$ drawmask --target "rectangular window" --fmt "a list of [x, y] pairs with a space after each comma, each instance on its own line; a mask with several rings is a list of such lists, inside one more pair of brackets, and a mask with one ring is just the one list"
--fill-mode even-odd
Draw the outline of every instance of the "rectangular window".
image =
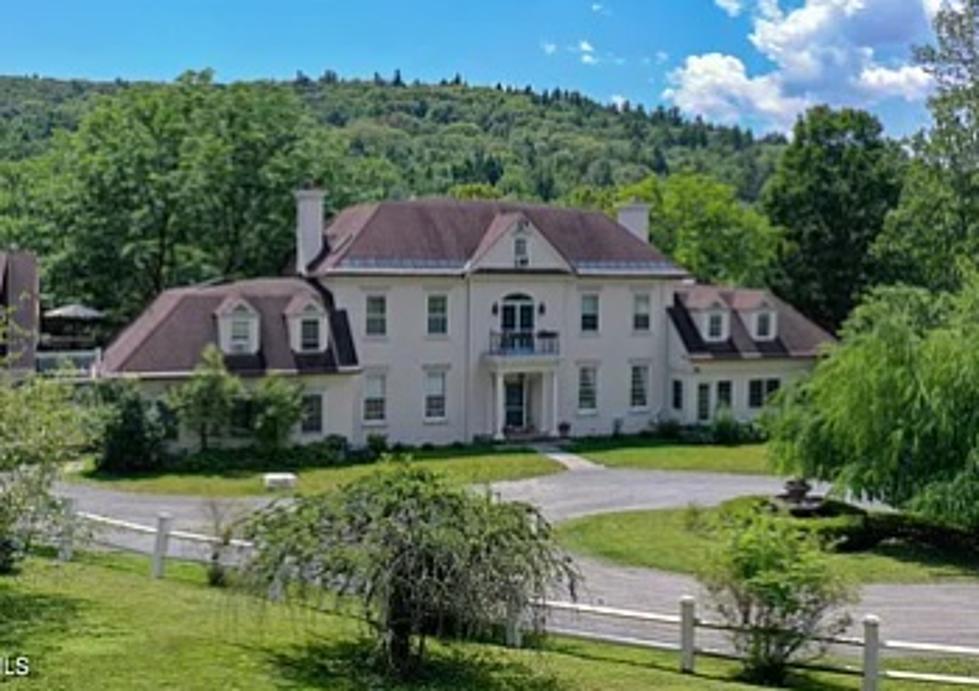
[[596, 294], [585, 294], [581, 296], [581, 332], [597, 332], [599, 329], [599, 296]]
[[527, 239], [523, 237], [518, 237], [514, 239], [514, 250], [515, 266], [520, 267], [527, 267], [529, 264], [529, 256]]
[[756, 324], [757, 338], [762, 339], [768, 339], [771, 335], [771, 315], [767, 312], [760, 312], [756, 318]]
[[578, 403], [578, 407], [580, 411], [595, 411], [597, 408], [597, 371], [595, 367], [591, 366], [581, 366], [579, 370]]
[[748, 404], [750, 408], [755, 409], [763, 407], [765, 400], [764, 386], [765, 382], [760, 379], [751, 379], [749, 383]]
[[631, 370], [630, 393], [630, 406], [635, 409], [647, 408], [648, 402], [649, 367], [646, 365], [632, 365]]
[[780, 389], [780, 379], [776, 378], [773, 378], [766, 380], [766, 399], [771, 397], [774, 394]]
[[672, 385], [672, 406], [674, 410], [683, 410], [684, 406], [684, 383], [680, 380], [673, 380]]
[[323, 398], [321, 394], [309, 394], [302, 397], [302, 407], [301, 430], [302, 434], [318, 434], [323, 432]]
[[634, 331], [641, 332], [649, 332], [651, 319], [650, 317], [651, 307], [650, 309], [651, 302], [649, 294], [636, 294], [634, 298], [633, 327]]
[[371, 295], [366, 297], [366, 334], [370, 336], [383, 336], [387, 334], [386, 323], [386, 297], [382, 295]]
[[446, 335], [448, 332], [448, 299], [446, 295], [429, 295], [427, 299], [427, 333], [430, 335]]
[[708, 340], [720, 340], [723, 335], [723, 316], [720, 314], [710, 314], [708, 318]]
[[706, 421], [710, 419], [710, 386], [706, 383], [698, 384], [697, 395], [697, 416], [699, 421]]
[[425, 418], [428, 420], [442, 420], [446, 418], [446, 371], [431, 371], [426, 373], [425, 378]]
[[716, 404], [717, 408], [724, 407], [730, 409], [732, 405], [732, 383], [729, 379], [722, 381], [718, 381], [716, 385]]
[[320, 322], [318, 318], [316, 319], [302, 319], [300, 323], [300, 346], [302, 351], [320, 351]]
[[365, 377], [365, 386], [363, 407], [363, 419], [368, 422], [382, 422], [386, 420], [386, 376], [383, 374], [370, 374]]
[[250, 319], [232, 319], [230, 330], [230, 343], [232, 352], [245, 352], [250, 349], [251, 333], [251, 323]]

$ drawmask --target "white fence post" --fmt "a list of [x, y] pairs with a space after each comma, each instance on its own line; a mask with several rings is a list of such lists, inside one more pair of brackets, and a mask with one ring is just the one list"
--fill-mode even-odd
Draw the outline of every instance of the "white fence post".
[[686, 595], [680, 599], [680, 640], [681, 660], [680, 668], [682, 673], [693, 673], [695, 668], [695, 637], [696, 615], [696, 602], [694, 596]]
[[64, 501], [64, 514], [63, 519], [64, 523], [61, 528], [58, 544], [58, 559], [63, 562], [71, 561], [73, 557], [73, 548], [74, 534], [77, 528], [77, 515], [76, 499], [67, 497]]
[[172, 523], [172, 516], [167, 513], [159, 513], [157, 519], [157, 525], [152, 562], [152, 570], [151, 574], [153, 578], [158, 579], [164, 577], [165, 565], [165, 560], [168, 548], [169, 536]]
[[878, 691], [879, 686], [880, 640], [880, 634], [879, 630], [880, 624], [879, 618], [873, 615], [868, 615], [863, 619], [864, 635], [863, 664], [863, 672], [862, 691]]

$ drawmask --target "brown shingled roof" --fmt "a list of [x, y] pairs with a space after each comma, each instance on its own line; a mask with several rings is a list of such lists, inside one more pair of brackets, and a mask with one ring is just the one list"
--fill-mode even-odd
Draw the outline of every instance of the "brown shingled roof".
[[[339, 368], [357, 366], [357, 359], [345, 311], [332, 309], [332, 296], [298, 278], [274, 278], [241, 281], [232, 283], [171, 289], [161, 294], [105, 351], [102, 369], [107, 374], [169, 374], [190, 372], [196, 366], [205, 347], [218, 342], [216, 314], [220, 307], [238, 299], [245, 301], [260, 314], [260, 352], [254, 356], [226, 356], [226, 362], [230, 370], [243, 374], [261, 374], [269, 370], [320, 373], [336, 372]], [[330, 342], [324, 354], [297, 354], [291, 350], [286, 319], [287, 310], [297, 297], [312, 300], [327, 308], [330, 327]]]
[[352, 207], [341, 212], [326, 230], [330, 252], [312, 267], [312, 273], [319, 274], [351, 268], [392, 267], [415, 268], [439, 268], [462, 271], [485, 243], [487, 234], [500, 231], [499, 217], [517, 218], [521, 215], [529, 220], [575, 270], [609, 268], [619, 265], [674, 275], [686, 274], [653, 246], [640, 240], [629, 231], [602, 213], [547, 206], [498, 201], [468, 201], [434, 198], [409, 201], [391, 201]]
[[[707, 285], [696, 285], [677, 292], [674, 305], [668, 309], [668, 314], [689, 355], [700, 358], [732, 359], [765, 357], [774, 358], [807, 358], [817, 356], [824, 345], [834, 342], [834, 338], [791, 306], [765, 290], [727, 288]], [[720, 342], [705, 342], [691, 315], [691, 311], [708, 309], [718, 302], [730, 310], [730, 339]], [[774, 309], [777, 315], [777, 335], [773, 341], [755, 341], [743, 318], [743, 313], [758, 309], [766, 303]]]
[[10, 353], [12, 361], [8, 363], [16, 368], [33, 369], [38, 335], [39, 295], [38, 271], [36, 259], [32, 253], [19, 251], [8, 253], [0, 252], [0, 310], [8, 312], [12, 327], [5, 343], [0, 343], [0, 356], [5, 357]]

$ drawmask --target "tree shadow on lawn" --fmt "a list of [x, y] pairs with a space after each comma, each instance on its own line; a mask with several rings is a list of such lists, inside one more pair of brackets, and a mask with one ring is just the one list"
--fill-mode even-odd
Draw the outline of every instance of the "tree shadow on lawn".
[[[548, 637], [545, 647], [546, 651], [598, 663], [624, 666], [673, 674], [678, 674], [678, 659], [668, 661], [663, 657], [644, 655], [645, 651], [608, 644], [589, 644], [574, 640]], [[711, 683], [713, 688], [720, 684], [750, 684], [744, 677], [738, 662], [726, 661], [710, 663], [710, 671], [705, 671], [705, 658], [699, 657], [697, 661], [697, 673], [686, 675], [682, 678], [691, 680], [690, 688], [695, 688], [699, 682], [705, 685]], [[851, 683], [847, 684], [840, 676], [823, 673], [818, 679], [808, 672], [793, 670], [789, 672], [785, 687], [802, 691], [851, 691], [858, 687]], [[830, 681], [827, 676], [838, 677]]]
[[24, 652], [24, 646], [36, 637], [69, 632], [73, 624], [78, 618], [84, 603], [79, 599], [57, 595], [17, 592], [16, 581], [9, 576], [1, 576], [0, 581], [0, 652]]
[[430, 649], [426, 656], [424, 668], [416, 679], [403, 682], [395, 681], [378, 672], [372, 654], [371, 641], [342, 641], [323, 640], [302, 646], [294, 646], [283, 652], [269, 653], [269, 661], [281, 678], [281, 687], [290, 688], [299, 685], [348, 691], [365, 691], [379, 688], [413, 690], [423, 689], [453, 691], [461, 689], [485, 689], [489, 691], [558, 691], [564, 687], [553, 677], [516, 660], [505, 660], [488, 652], [465, 652], [452, 649]]
[[927, 568], [935, 578], [948, 579], [979, 579], [979, 552], [959, 550], [915, 543], [903, 540], [889, 540], [880, 543], [865, 553], [886, 557], [898, 561]]

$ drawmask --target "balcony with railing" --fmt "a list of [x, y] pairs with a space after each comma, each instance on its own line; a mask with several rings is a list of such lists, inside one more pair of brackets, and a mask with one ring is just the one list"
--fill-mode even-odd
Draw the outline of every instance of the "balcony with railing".
[[560, 352], [558, 332], [549, 331], [506, 331], [502, 332], [491, 331], [488, 355], [494, 358], [521, 358], [534, 357], [553, 358], [559, 356]]

